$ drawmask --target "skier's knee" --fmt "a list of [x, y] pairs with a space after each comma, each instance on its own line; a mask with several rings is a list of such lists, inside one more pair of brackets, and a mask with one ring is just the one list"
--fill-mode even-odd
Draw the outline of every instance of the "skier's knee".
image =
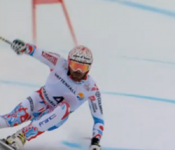
[[63, 120], [69, 116], [70, 110], [70, 106], [67, 102], [63, 102], [59, 105], [64, 112], [62, 117], [61, 120]]
[[54, 111], [55, 113], [55, 114], [59, 116], [57, 120], [58, 120], [56, 124], [48, 129], [48, 131], [51, 131], [56, 129], [63, 125], [67, 120], [69, 116], [70, 110], [70, 105], [66, 102], [62, 102], [57, 108], [56, 107]]

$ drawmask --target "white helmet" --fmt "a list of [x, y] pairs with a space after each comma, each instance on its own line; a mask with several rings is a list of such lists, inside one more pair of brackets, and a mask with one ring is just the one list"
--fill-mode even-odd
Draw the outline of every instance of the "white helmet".
[[84, 46], [80, 45], [79, 45], [75, 47], [69, 52], [68, 59], [68, 60], [72, 60], [80, 63], [83, 63], [91, 65], [93, 62], [93, 57], [92, 53], [90, 49]]
[[69, 52], [68, 58], [69, 66], [70, 66], [71, 61], [72, 61], [83, 64], [89, 65], [89, 70], [87, 71], [89, 71], [91, 66], [93, 62], [93, 57], [92, 53], [90, 49], [84, 46], [80, 45], [79, 45], [75, 47]]

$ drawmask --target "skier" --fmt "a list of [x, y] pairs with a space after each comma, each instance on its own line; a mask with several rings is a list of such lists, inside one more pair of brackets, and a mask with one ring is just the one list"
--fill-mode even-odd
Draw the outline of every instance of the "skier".
[[26, 142], [31, 140], [42, 134], [46, 131], [52, 131], [60, 127], [68, 119], [69, 115], [82, 105], [87, 99], [88, 101], [92, 116], [94, 120], [93, 133], [91, 141], [90, 150], [101, 150], [100, 141], [103, 133], [104, 127], [103, 112], [101, 100], [101, 95], [99, 89], [96, 84], [88, 73], [89, 73], [93, 60], [92, 52], [87, 47], [80, 45], [75, 47], [70, 51], [68, 55], [68, 59], [64, 58], [58, 54], [44, 51], [35, 47], [34, 45], [28, 44], [18, 39], [16, 39], [12, 42], [11, 47], [18, 55], [25, 54], [29, 55], [39, 60], [50, 68], [50, 73], [44, 85], [39, 90], [34, 92], [14, 108], [10, 113], [0, 116], [0, 129], [3, 128], [14, 127], [19, 125], [25, 122], [30, 121], [29, 125], [21, 129], [15, 133], [0, 141], [0, 144], [4, 145], [6, 148], [11, 149], [19, 150], [23, 148]]

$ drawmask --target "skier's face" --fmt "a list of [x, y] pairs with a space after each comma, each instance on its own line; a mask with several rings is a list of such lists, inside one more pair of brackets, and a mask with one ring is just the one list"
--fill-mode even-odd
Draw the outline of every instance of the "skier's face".
[[70, 74], [73, 79], [73, 80], [77, 81], [81, 81], [84, 77], [86, 73], [84, 73], [79, 70], [75, 71], [70, 68]]

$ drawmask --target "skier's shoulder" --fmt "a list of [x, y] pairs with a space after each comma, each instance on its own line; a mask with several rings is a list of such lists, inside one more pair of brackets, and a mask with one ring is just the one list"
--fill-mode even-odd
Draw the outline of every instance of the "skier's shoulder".
[[61, 67], [67, 70], [68, 68], [68, 60], [64, 57], [61, 55], [59, 55], [58, 64], [57, 62], [57, 67]]
[[93, 91], [94, 88], [98, 89], [96, 88], [98, 88], [96, 82], [91, 75], [88, 74], [87, 76], [87, 80], [86, 80], [85, 84], [88, 85], [89, 91]]

